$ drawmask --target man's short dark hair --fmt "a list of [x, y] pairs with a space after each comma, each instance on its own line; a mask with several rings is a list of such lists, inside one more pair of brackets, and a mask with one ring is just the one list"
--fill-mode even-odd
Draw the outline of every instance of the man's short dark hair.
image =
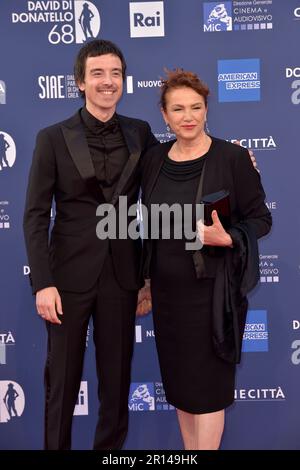
[[[125, 79], [126, 71], [126, 63], [123, 54], [116, 44], [110, 41], [106, 40], [92, 40], [85, 44], [79, 51], [75, 61], [74, 70], [75, 81], [77, 85], [84, 82], [85, 75], [86, 61], [88, 57], [95, 57], [108, 54], [112, 54], [117, 56], [121, 60], [122, 68], [122, 72], [123, 80]], [[84, 91], [80, 93], [84, 98]]]

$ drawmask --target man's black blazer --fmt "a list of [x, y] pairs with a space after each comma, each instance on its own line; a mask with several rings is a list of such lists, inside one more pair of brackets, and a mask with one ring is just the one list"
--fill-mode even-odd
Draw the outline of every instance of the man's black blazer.
[[[30, 173], [24, 216], [24, 231], [31, 275], [31, 280], [33, 292], [52, 285], [59, 289], [74, 292], [84, 292], [94, 285], [100, 273], [109, 245], [108, 240], [99, 240], [96, 235], [96, 226], [100, 219], [96, 215], [96, 208], [101, 203], [105, 203], [104, 197], [95, 176], [95, 172], [81, 120], [79, 111], [69, 119], [41, 130], [38, 134]], [[128, 199], [128, 207], [137, 202], [140, 186], [140, 160], [143, 153], [157, 142], [151, 131], [150, 126], [144, 121], [117, 115], [124, 138], [129, 150], [129, 157], [118, 182], [111, 203], [118, 207], [118, 195], [126, 195]], [[138, 289], [141, 283], [140, 274], [140, 264], [141, 244], [140, 240], [111, 240], [111, 247], [115, 271], [118, 281], [123, 288], [130, 290]], [[53, 196], [56, 204], [56, 217], [49, 241], [48, 239], [51, 207]]]
[[[242, 147], [217, 138], [212, 137], [212, 145], [206, 161], [202, 196], [225, 189], [229, 190], [230, 196], [231, 218], [232, 225], [246, 219], [252, 227], [257, 239], [269, 232], [272, 222], [271, 215], [264, 201], [265, 195], [258, 172], [254, 168], [247, 150]], [[173, 140], [150, 149], [145, 155], [142, 162], [142, 201], [150, 213], [150, 205], [151, 195], [160, 172], [165, 156], [169, 151], [174, 142]], [[215, 277], [218, 260], [224, 249], [205, 246], [201, 250], [203, 257], [204, 264], [203, 271], [203, 277]], [[149, 278], [149, 269], [151, 258], [152, 245], [151, 240], [145, 240], [144, 259], [144, 276]]]

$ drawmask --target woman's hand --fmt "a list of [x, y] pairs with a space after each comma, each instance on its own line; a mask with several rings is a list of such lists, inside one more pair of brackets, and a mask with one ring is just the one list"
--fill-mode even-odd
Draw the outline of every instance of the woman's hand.
[[209, 226], [205, 225], [200, 219], [197, 223], [197, 234], [203, 245], [218, 246], [227, 247], [231, 247], [233, 246], [231, 237], [225, 230], [221, 223], [216, 210], [212, 211], [212, 218], [213, 224]]

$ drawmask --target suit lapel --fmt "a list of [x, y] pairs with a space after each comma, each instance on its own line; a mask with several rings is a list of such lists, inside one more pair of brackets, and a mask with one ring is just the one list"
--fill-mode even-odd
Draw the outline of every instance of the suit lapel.
[[70, 119], [64, 122], [62, 126], [62, 130], [68, 150], [75, 165], [80, 175], [91, 192], [98, 202], [102, 202], [105, 200], [99, 184], [96, 178], [94, 166], [90, 154], [86, 138], [84, 134], [84, 130], [81, 121], [79, 111]]
[[113, 205], [117, 202], [120, 195], [133, 172], [139, 160], [142, 151], [137, 134], [136, 126], [134, 127], [130, 119], [120, 115], [118, 115], [118, 118], [123, 135], [129, 151], [129, 157], [124, 167], [118, 182], [111, 201]]

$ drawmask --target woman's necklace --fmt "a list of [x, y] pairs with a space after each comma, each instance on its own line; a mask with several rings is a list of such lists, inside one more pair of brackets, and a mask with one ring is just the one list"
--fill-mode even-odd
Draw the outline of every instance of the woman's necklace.
[[180, 161], [193, 160], [199, 158], [205, 154], [208, 150], [210, 146], [211, 140], [206, 134], [205, 136], [205, 140], [203, 140], [195, 152], [194, 151], [192, 155], [188, 155], [184, 152], [186, 151], [181, 151], [178, 144], [178, 141], [175, 142], [173, 146], [173, 151], [171, 156], [173, 160]]

